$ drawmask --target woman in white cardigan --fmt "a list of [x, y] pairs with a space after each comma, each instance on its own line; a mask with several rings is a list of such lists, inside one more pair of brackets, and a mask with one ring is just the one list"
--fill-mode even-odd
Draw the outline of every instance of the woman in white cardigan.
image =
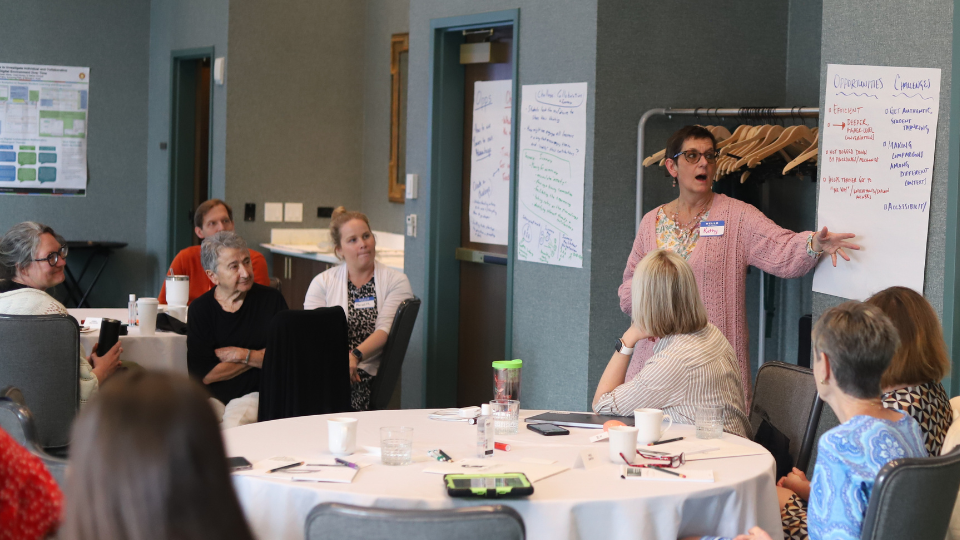
[[[67, 315], [66, 307], [44, 291], [63, 282], [67, 248], [50, 227], [34, 222], [23, 222], [12, 227], [0, 240], [0, 313], [11, 315]], [[79, 374], [80, 406], [84, 405], [97, 391], [100, 383], [114, 373], [120, 365], [121, 345], [119, 341], [102, 358], [96, 355], [97, 344], [93, 348], [88, 360], [81, 349]]]
[[359, 212], [347, 212], [342, 206], [334, 211], [331, 221], [331, 238], [335, 247], [335, 255], [345, 263], [329, 269], [315, 277], [308, 288], [304, 303], [305, 310], [322, 307], [341, 306], [347, 316], [348, 330], [348, 357], [351, 387], [351, 404], [355, 410], [366, 410], [369, 406], [371, 384], [380, 364], [380, 354], [386, 342], [397, 309], [402, 301], [413, 297], [411, 286], [406, 276], [375, 261], [376, 242], [366, 216]]

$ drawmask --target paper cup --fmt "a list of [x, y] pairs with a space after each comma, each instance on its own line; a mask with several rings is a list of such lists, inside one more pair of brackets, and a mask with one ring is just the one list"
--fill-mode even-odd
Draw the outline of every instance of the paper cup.
[[621, 454], [632, 464], [636, 459], [637, 453], [637, 440], [638, 428], [629, 426], [613, 426], [608, 429], [609, 439], [609, 458], [613, 463], [625, 464]]
[[155, 336], [157, 315], [159, 302], [156, 298], [141, 298], [137, 300], [138, 314], [138, 324], [141, 336]]

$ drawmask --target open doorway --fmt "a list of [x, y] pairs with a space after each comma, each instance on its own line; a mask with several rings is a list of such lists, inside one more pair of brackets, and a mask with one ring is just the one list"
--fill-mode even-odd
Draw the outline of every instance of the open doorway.
[[213, 48], [173, 51], [172, 58], [171, 120], [170, 145], [170, 189], [168, 261], [184, 248], [197, 244], [199, 240], [194, 233], [193, 214], [198, 205], [209, 198], [211, 170], [211, 113], [212, 103], [211, 66], [214, 52]]

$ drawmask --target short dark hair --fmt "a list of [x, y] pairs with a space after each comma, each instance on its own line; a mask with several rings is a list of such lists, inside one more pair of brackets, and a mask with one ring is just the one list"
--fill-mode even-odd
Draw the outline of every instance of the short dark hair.
[[195, 212], [194, 221], [195, 226], [202, 229], [205, 215], [216, 206], [221, 205], [225, 208], [231, 221], [233, 221], [233, 212], [231, 206], [222, 200], [218, 199], [210, 199], [205, 201], [198, 206]]
[[855, 398], [868, 399], [881, 396], [881, 379], [899, 345], [899, 339], [896, 328], [879, 307], [857, 301], [848, 301], [825, 311], [814, 326], [812, 333], [812, 342], [815, 354], [824, 353], [829, 358], [832, 372], [841, 391]]
[[665, 159], [674, 159], [675, 155], [682, 151], [684, 142], [690, 139], [703, 139], [710, 140], [713, 147], [716, 148], [716, 140], [714, 136], [710, 131], [703, 127], [698, 125], [689, 125], [682, 128], [669, 137], [666, 144]]
[[70, 459], [73, 466], [67, 482], [65, 518], [59, 532], [59, 539], [70, 540], [138, 538], [145, 540], [179, 539], [253, 540], [231, 482], [224, 447], [217, 420], [205, 392], [198, 383], [180, 375], [154, 371], [138, 371], [119, 375], [101, 388], [99, 393], [82, 411], [74, 425]]

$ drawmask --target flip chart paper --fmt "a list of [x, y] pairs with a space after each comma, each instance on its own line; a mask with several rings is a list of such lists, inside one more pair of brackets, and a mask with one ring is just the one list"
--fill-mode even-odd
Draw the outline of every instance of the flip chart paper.
[[852, 262], [839, 260], [836, 269], [828, 259], [819, 263], [813, 281], [813, 291], [862, 301], [877, 291], [896, 285], [906, 286], [922, 293], [929, 221], [929, 209], [939, 104], [941, 73], [939, 69], [846, 65], [829, 64], [827, 73], [821, 141], [818, 216], [818, 228], [827, 227], [832, 232], [850, 232], [858, 235], [852, 241], [862, 247], [861, 251], [847, 250]]
[[578, 268], [582, 268], [583, 256], [583, 198], [584, 184], [587, 98], [587, 83], [542, 84], [522, 86], [518, 165], [519, 170], [517, 235], [518, 255], [520, 260]]
[[491, 244], [508, 245], [508, 238], [511, 150], [512, 80], [477, 81], [474, 88], [469, 221], [470, 225], [470, 241]]
[[90, 68], [77, 67], [0, 63], [0, 194], [85, 195], [87, 180], [87, 147], [89, 84]]

